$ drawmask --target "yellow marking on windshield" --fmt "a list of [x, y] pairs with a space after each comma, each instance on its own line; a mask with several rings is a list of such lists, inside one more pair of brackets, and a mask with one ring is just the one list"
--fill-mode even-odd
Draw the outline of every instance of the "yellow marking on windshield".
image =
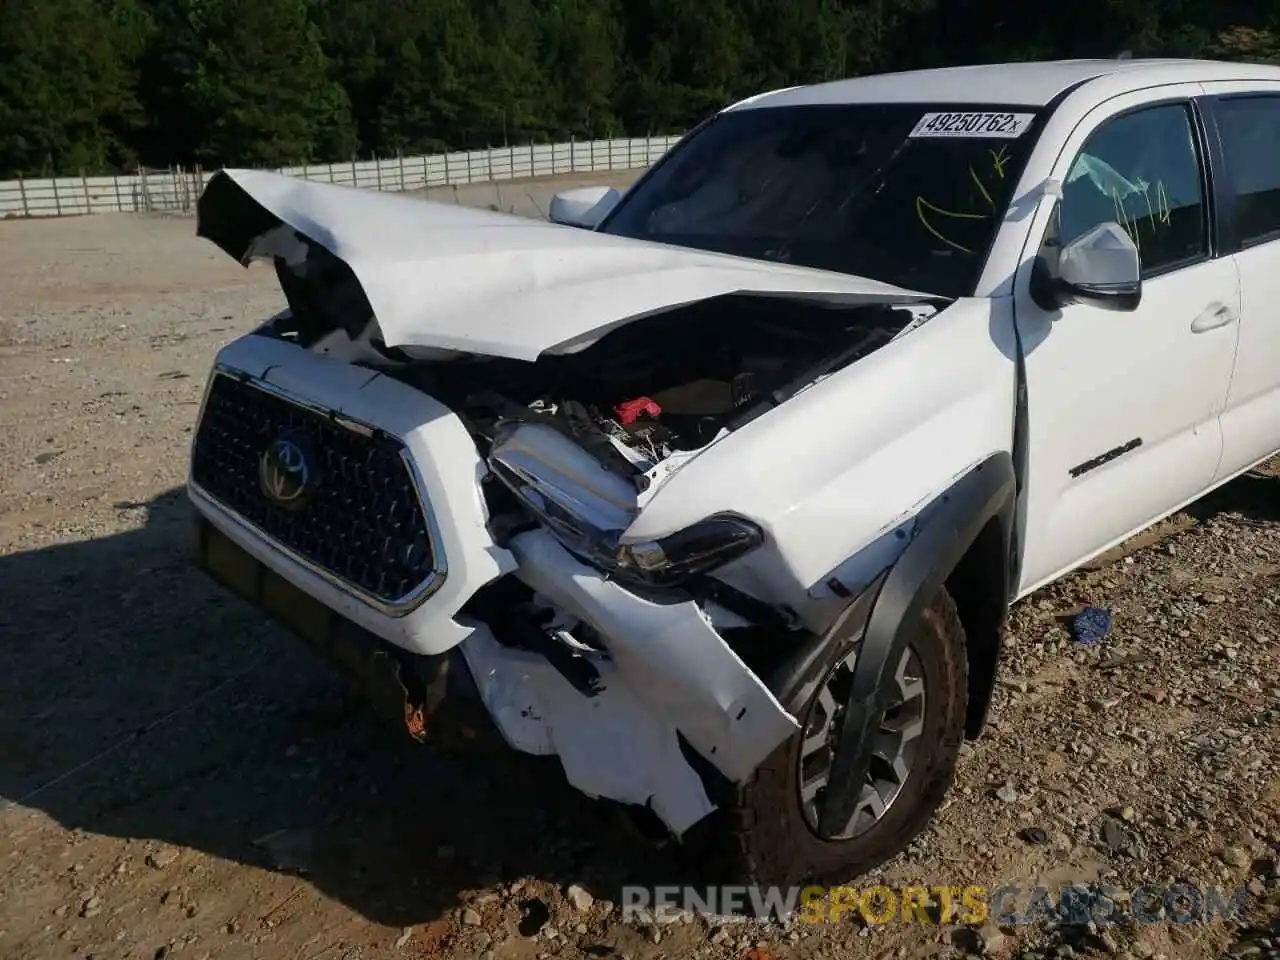
[[944, 243], [964, 253], [973, 254], [974, 251], [954, 241], [947, 237], [930, 224], [924, 213], [925, 207], [944, 216], [953, 217], [959, 219], [986, 219], [986, 215], [965, 214], [948, 211], [937, 206], [918, 196], [916, 200], [916, 210], [918, 219], [928, 232]]
[[971, 164], [968, 166], [970, 177], [982, 196], [990, 206], [994, 214], [996, 207], [994, 200], [991, 197], [974, 170]]
[[988, 218], [988, 214], [976, 213], [963, 213], [947, 210], [931, 203], [922, 197], [917, 197], [917, 209], [923, 206], [941, 215], [958, 219], [977, 220], [983, 220]]
[[[941, 216], [961, 220], [986, 220], [994, 218], [998, 210], [996, 203], [974, 168], [973, 164], [969, 164], [968, 169], [969, 177], [980, 194], [990, 208], [990, 213], [964, 213], [945, 209], [927, 200], [922, 196], [917, 196], [915, 202], [917, 218], [929, 233], [947, 245], [962, 252], [971, 254], [975, 252], [948, 237], [931, 224], [926, 216], [926, 210]], [[997, 179], [1004, 179], [1006, 165], [1012, 158], [1007, 155], [1007, 144], [998, 150], [987, 149]]]
[[993, 150], [988, 150], [992, 160], [995, 173], [998, 178], [1004, 179], [1005, 173], [1005, 164], [1011, 159], [1006, 155], [1007, 145], [1003, 145], [998, 152]]

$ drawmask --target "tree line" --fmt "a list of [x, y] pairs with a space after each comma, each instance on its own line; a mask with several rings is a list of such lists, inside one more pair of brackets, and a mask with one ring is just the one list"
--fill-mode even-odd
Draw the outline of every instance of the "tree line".
[[0, 0], [0, 176], [117, 172], [143, 165], [277, 165], [594, 137], [678, 132], [734, 100], [763, 90], [879, 71], [986, 61], [1132, 54], [1280, 61], [1280, 14], [1271, 0], [1077, 0], [1065, 5], [1015, 0], [567, 0]]

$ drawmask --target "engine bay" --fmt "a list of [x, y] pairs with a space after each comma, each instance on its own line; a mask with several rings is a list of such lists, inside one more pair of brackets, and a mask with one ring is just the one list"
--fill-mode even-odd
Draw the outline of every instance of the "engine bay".
[[485, 456], [500, 424], [512, 421], [546, 423], [587, 449], [612, 471], [637, 479], [674, 454], [698, 450], [761, 415], [812, 384], [871, 353], [934, 314], [933, 306], [837, 305], [827, 301], [748, 295], [732, 295], [701, 301], [622, 326], [577, 353], [545, 356], [533, 363], [498, 358], [468, 357], [407, 364], [393, 374], [445, 402], [463, 417]]

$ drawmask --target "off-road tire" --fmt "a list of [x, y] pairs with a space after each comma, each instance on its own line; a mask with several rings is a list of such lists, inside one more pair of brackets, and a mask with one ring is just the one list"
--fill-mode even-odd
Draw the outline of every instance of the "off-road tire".
[[[717, 850], [716, 861], [727, 879], [743, 883], [789, 885], [810, 882], [847, 882], [895, 856], [925, 829], [953, 783], [957, 757], [964, 735], [967, 695], [966, 636], [950, 594], [943, 587], [926, 610], [911, 641], [924, 674], [926, 694], [923, 731], [918, 754], [903, 788], [880, 820], [863, 833], [849, 840], [825, 841], [812, 831], [802, 811], [798, 782], [798, 755], [802, 738], [799, 733], [777, 748], [746, 783], [735, 790], [728, 807], [713, 814], [708, 839]], [[817, 694], [807, 702], [795, 702], [796, 691], [775, 690], [782, 704], [804, 725]], [[834, 668], [861, 639], [860, 634], [844, 639], [832, 652], [825, 669]]]

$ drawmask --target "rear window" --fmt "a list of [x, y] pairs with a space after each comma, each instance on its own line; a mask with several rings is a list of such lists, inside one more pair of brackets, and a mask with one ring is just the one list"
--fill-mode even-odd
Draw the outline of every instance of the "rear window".
[[1236, 198], [1234, 214], [1241, 241], [1246, 246], [1280, 236], [1280, 96], [1251, 96], [1225, 99], [1217, 104], [1219, 126], [1231, 185]]
[[894, 105], [834, 105], [749, 109], [722, 114], [686, 139], [628, 195], [602, 227], [606, 233], [854, 274], [945, 296], [971, 295], [1039, 127], [1039, 114], [1031, 107]]

